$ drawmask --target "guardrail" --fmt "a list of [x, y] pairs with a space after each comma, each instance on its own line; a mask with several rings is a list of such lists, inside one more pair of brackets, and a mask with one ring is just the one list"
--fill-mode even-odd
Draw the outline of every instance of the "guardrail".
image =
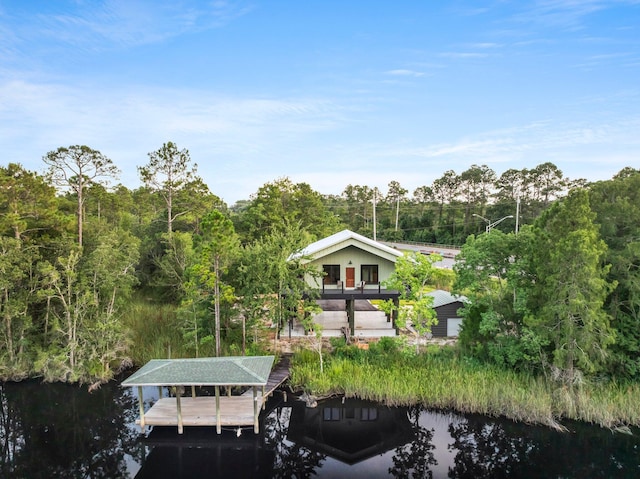
[[385, 244], [396, 244], [400, 245], [404, 244], [414, 246], [418, 246], [428, 248], [439, 248], [448, 249], [461, 250], [461, 246], [444, 244], [427, 243], [412, 241], [405, 240], [399, 241], [393, 241], [381, 240], [378, 242]]

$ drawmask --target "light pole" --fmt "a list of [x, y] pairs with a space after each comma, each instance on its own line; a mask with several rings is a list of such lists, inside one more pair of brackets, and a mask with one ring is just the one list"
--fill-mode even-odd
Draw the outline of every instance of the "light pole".
[[491, 229], [503, 221], [507, 219], [515, 217], [513, 215], [509, 215], [502, 218], [493, 222], [492, 222], [488, 219], [480, 215], [474, 213], [472, 216], [478, 217], [484, 220], [487, 224], [486, 229], [486, 233], [489, 233]]

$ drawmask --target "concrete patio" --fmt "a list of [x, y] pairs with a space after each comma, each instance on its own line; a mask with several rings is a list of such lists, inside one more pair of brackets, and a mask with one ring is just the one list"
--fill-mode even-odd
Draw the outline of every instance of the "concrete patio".
[[[379, 310], [367, 300], [355, 300], [355, 338], [377, 338], [385, 336], [397, 336], [392, 323], [388, 321], [385, 313]], [[322, 337], [338, 337], [343, 336], [343, 328], [349, 329], [346, 309], [344, 300], [318, 300], [319, 305], [324, 311], [314, 317], [314, 322], [322, 326]], [[296, 322], [291, 330], [286, 329], [282, 332], [282, 336], [301, 337], [306, 335], [304, 329], [300, 323]]]

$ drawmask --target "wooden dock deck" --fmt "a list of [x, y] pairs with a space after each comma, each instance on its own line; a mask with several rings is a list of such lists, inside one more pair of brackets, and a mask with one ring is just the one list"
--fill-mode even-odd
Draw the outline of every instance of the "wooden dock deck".
[[[144, 432], [145, 426], [177, 426], [179, 435], [183, 433], [184, 426], [216, 426], [216, 431], [220, 435], [222, 426], [254, 426], [254, 433], [259, 433], [259, 413], [264, 407], [266, 400], [289, 376], [289, 357], [283, 357], [276, 367], [272, 369], [273, 357], [239, 357], [163, 360], [152, 360], [122, 384], [138, 388], [140, 417], [136, 422]], [[159, 387], [160, 397], [146, 413], [143, 406], [143, 386], [153, 386]], [[185, 386], [191, 386], [191, 397], [182, 396], [181, 392], [174, 397], [162, 397], [162, 390], [164, 386], [174, 387], [176, 391], [186, 391]], [[196, 386], [214, 386], [215, 396], [196, 396]], [[241, 395], [232, 397], [230, 386], [249, 385], [248, 391]], [[220, 394], [220, 387], [228, 387], [229, 395]]]
[[[263, 395], [264, 397], [263, 402], [290, 377], [290, 355], [284, 355], [271, 371], [267, 382], [263, 389]], [[251, 396], [251, 389], [242, 394], [245, 396]]]
[[[181, 420], [183, 426], [208, 426], [215, 425], [217, 415], [216, 398], [212, 396], [202, 396], [198, 397], [180, 397]], [[218, 400], [220, 405], [220, 426], [254, 426], [254, 413], [253, 404], [254, 400], [252, 396], [220, 396]], [[160, 398], [144, 415], [144, 424], [152, 426], [178, 426], [178, 410], [176, 397]], [[135, 423], [140, 424], [140, 418]]]

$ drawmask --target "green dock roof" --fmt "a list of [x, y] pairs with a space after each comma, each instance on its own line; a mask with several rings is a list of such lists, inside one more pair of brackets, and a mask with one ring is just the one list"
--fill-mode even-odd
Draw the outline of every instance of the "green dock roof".
[[183, 359], [158, 359], [152, 360], [120, 384], [129, 387], [138, 386], [263, 386], [267, 383], [274, 360], [274, 356], [259, 356], [237, 357], [228, 357]]

